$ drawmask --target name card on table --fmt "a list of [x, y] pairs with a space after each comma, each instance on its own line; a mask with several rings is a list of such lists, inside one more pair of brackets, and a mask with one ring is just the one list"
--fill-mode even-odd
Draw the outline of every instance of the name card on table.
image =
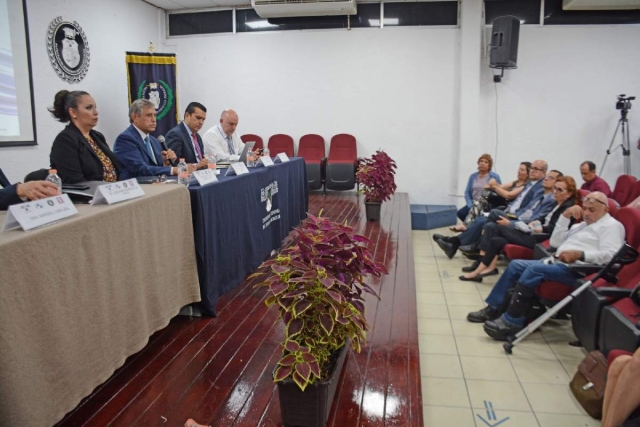
[[249, 171], [247, 167], [244, 163], [240, 162], [235, 162], [237, 163], [231, 163], [229, 168], [227, 168], [226, 176], [238, 175], [238, 176], [249, 173]]
[[287, 162], [290, 160], [287, 155], [286, 153], [279, 153], [275, 158], [274, 162], [277, 163], [282, 163]]
[[53, 223], [74, 215], [79, 213], [67, 194], [61, 195], [10, 206], [6, 216], [3, 231], [14, 228], [19, 227], [26, 231]]
[[256, 164], [257, 167], [264, 166], [270, 166], [274, 165], [274, 163], [272, 159], [270, 157], [266, 156], [261, 156]]
[[140, 197], [146, 195], [135, 178], [124, 181], [120, 181], [98, 186], [92, 202], [92, 204], [98, 204], [105, 203], [110, 205], [116, 203]]
[[191, 174], [190, 179], [190, 183], [197, 183], [202, 186], [212, 183], [218, 182], [215, 169], [203, 169], [205, 170], [196, 171]]

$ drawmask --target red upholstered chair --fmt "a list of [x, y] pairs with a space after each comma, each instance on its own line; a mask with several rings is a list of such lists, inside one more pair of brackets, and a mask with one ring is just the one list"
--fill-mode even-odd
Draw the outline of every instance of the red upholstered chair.
[[268, 141], [268, 147], [270, 152], [270, 156], [273, 157], [280, 153], [285, 153], [289, 157], [294, 157], [294, 142], [292, 137], [288, 135], [284, 134], [277, 134], [270, 137]]
[[634, 188], [632, 194], [632, 195], [627, 202], [626, 205], [628, 205], [632, 202], [637, 198], [640, 197], [640, 181], [638, 181], [634, 184]]
[[635, 177], [630, 175], [622, 175], [617, 179], [616, 184], [611, 197], [618, 202], [620, 206], [624, 206], [631, 201], [630, 199], [633, 194], [634, 188], [637, 181]]
[[253, 141], [254, 143], [255, 141], [254, 150], [263, 148], [263, 140], [260, 136], [253, 134], [245, 134], [241, 136], [241, 140], [245, 143]]
[[590, 192], [588, 190], [580, 189], [578, 191], [580, 198], [583, 198], [587, 196]]
[[333, 136], [330, 143], [329, 154], [325, 169], [325, 194], [327, 189], [334, 190], [350, 190], [354, 188], [356, 183], [355, 174], [357, 163], [357, 155], [356, 140], [354, 136], [347, 134], [340, 134]]
[[615, 349], [633, 352], [640, 346], [640, 306], [636, 305], [632, 299], [627, 297], [619, 300], [612, 304], [605, 307], [602, 311], [599, 334], [599, 347], [601, 352], [606, 355]]
[[612, 366], [611, 365], [616, 358], [622, 355], [627, 355], [632, 357], [633, 353], [628, 351], [616, 349], [617, 350], [612, 350], [608, 353], [607, 358], [607, 360], [608, 366]]
[[298, 156], [304, 158], [307, 171], [307, 177], [310, 190], [319, 190], [322, 186], [324, 175], [324, 166], [326, 161], [325, 148], [325, 142], [322, 136], [315, 134], [308, 134], [301, 137], [298, 148]]

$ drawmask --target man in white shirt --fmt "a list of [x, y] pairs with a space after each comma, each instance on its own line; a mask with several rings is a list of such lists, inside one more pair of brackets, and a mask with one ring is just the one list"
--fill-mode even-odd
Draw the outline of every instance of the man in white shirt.
[[238, 161], [244, 148], [244, 144], [241, 140], [236, 131], [238, 123], [238, 115], [233, 109], [227, 109], [222, 112], [219, 123], [215, 126], [209, 129], [203, 136], [203, 140], [205, 155], [214, 155], [217, 162], [231, 162]]
[[[576, 278], [567, 265], [579, 261], [600, 265], [606, 265], [624, 244], [625, 232], [623, 225], [609, 215], [607, 198], [602, 192], [592, 192], [584, 199], [582, 207], [576, 205], [566, 209], [558, 220], [551, 237], [551, 246], [558, 248], [552, 260], [513, 260], [486, 299], [488, 306], [473, 315], [477, 319], [481, 313], [487, 320], [484, 325], [484, 329], [487, 334], [497, 340], [504, 340], [523, 329], [525, 321], [525, 314], [535, 295], [535, 289], [544, 281], [554, 281], [575, 287]], [[510, 288], [515, 287], [507, 312], [500, 315], [498, 310]], [[584, 220], [569, 229], [571, 217]]]

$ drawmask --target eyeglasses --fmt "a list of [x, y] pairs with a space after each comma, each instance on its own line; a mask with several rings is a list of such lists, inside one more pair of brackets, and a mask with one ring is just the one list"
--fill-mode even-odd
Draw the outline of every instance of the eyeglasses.
[[583, 203], [587, 202], [591, 203], [596, 202], [603, 204], [603, 205], [608, 207], [608, 203], [606, 203], [598, 199], [591, 197], [585, 197], [582, 199]]
[[554, 186], [553, 189], [553, 191], [560, 192], [560, 193], [563, 192], [568, 191], [566, 190], [556, 186]]
[[530, 169], [532, 170], [539, 171], [545, 171], [544, 169], [532, 166]]
[[556, 180], [557, 178], [557, 176], [551, 175], [546, 175], [544, 179], [547, 180]]

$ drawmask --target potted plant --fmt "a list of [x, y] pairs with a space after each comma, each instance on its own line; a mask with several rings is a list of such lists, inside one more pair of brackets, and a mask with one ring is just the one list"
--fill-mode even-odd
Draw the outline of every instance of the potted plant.
[[353, 228], [345, 224], [338, 224], [326, 218], [309, 215], [292, 234], [291, 243], [274, 258], [264, 262], [251, 277], [261, 277], [262, 281], [254, 286], [268, 288], [269, 295], [265, 302], [268, 306], [277, 305], [282, 319], [286, 325], [284, 338], [282, 343], [283, 353], [274, 371], [274, 380], [278, 385], [283, 424], [312, 427], [325, 425], [345, 357], [349, 340], [354, 351], [359, 352], [364, 343], [368, 326], [365, 316], [364, 292], [377, 296], [376, 292], [363, 281], [368, 273], [377, 277], [389, 273], [383, 265], [374, 261], [367, 245], [372, 243], [365, 237], [355, 234]]
[[382, 202], [389, 200], [394, 193], [397, 187], [395, 183], [395, 170], [397, 167], [396, 162], [383, 151], [379, 150], [369, 158], [361, 159], [356, 175], [359, 185], [363, 187], [360, 191], [365, 194], [365, 199], [366, 215], [367, 219], [372, 221], [379, 220], [381, 207]]

